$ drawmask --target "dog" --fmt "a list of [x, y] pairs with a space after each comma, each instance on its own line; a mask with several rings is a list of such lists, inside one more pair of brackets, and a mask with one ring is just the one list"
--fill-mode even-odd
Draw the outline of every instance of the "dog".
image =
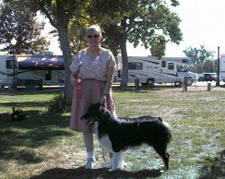
[[170, 154], [168, 152], [167, 147], [172, 137], [171, 131], [167, 123], [163, 122], [160, 117], [142, 116], [137, 118], [117, 117], [110, 112], [104, 105], [99, 103], [95, 104], [91, 104], [88, 109], [87, 113], [80, 118], [84, 121], [89, 125], [95, 124], [95, 133], [102, 146], [107, 148], [113, 153], [112, 160], [112, 166], [108, 171], [114, 171], [121, 167], [121, 158], [123, 151], [131, 147], [139, 146], [144, 143], [152, 146], [162, 159], [164, 164], [164, 171], [169, 169], [169, 158]]
[[14, 121], [18, 121], [26, 119], [26, 114], [24, 113], [25, 112], [20, 109], [15, 110], [15, 107], [13, 107], [12, 110], [13, 111], [11, 115], [11, 120]]

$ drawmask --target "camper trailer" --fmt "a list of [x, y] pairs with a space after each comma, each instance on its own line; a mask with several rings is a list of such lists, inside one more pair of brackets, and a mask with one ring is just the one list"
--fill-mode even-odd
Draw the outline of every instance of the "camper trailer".
[[220, 74], [219, 78], [220, 76], [220, 81], [221, 81], [225, 82], [225, 54], [223, 54], [221, 55], [220, 64], [220, 69], [219, 76]]
[[15, 83], [16, 86], [24, 86], [28, 87], [35, 86], [41, 89], [43, 85], [57, 85], [61, 84], [64, 80], [64, 67], [63, 60], [62, 56], [54, 56], [50, 54], [44, 55], [38, 55], [30, 56], [32, 55], [18, 56], [14, 57], [5, 55], [6, 56], [0, 56], [0, 85], [1, 87], [5, 86], [9, 86], [10, 87]]
[[186, 58], [177, 58], [177, 60], [174, 58], [169, 57], [168, 59], [165, 57], [159, 60], [157, 57], [150, 56], [144, 57], [143, 57], [132, 56], [128, 57], [128, 82], [134, 82], [135, 78], [139, 79], [139, 81], [143, 86], [148, 85], [153, 85], [156, 83], [165, 83], [182, 84], [184, 80], [185, 77], [187, 77], [187, 81], [190, 86], [194, 81], [195, 77], [194, 73], [190, 72], [188, 72], [188, 70], [184, 68], [184, 64], [188, 64], [188, 59]]

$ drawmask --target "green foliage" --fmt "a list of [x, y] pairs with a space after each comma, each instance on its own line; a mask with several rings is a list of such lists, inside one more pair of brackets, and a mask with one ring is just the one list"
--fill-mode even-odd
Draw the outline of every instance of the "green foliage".
[[[70, 71], [69, 67], [72, 61], [72, 55], [71, 48], [70, 44], [71, 44], [69, 37], [68, 30], [69, 23], [71, 22], [72, 18], [76, 13], [77, 11], [80, 12], [84, 11], [83, 5], [84, 6], [87, 2], [87, 0], [44, 0], [46, 1], [40, 0], [23, 0], [28, 3], [33, 12], [35, 12], [39, 11], [47, 17], [52, 26], [56, 28], [59, 37], [60, 47], [62, 51], [64, 60], [65, 68], [65, 92], [64, 90], [65, 97], [67, 102], [70, 102], [72, 98], [72, 87], [70, 83]], [[78, 17], [82, 16], [82, 14], [77, 14]]]
[[[37, 22], [34, 15], [29, 9], [23, 1], [7, 1], [1, 5], [0, 6], [0, 43], [5, 45], [4, 46], [3, 51], [7, 51], [12, 54], [15, 49], [15, 54], [24, 53], [28, 54], [43, 53], [47, 51], [48, 51], [48, 47], [49, 43], [50, 42], [46, 41], [45, 37], [41, 37], [41, 30], [43, 29], [44, 25], [43, 23], [37, 23]], [[11, 39], [15, 38], [17, 42], [14, 46], [11, 43]]]
[[72, 53], [75, 54], [80, 50], [86, 47], [87, 45], [87, 43], [85, 39], [85, 34], [87, 27], [88, 27], [93, 24], [95, 24], [95, 22], [90, 18], [88, 16], [84, 9], [87, 8], [88, 4], [88, 3], [83, 6], [83, 9], [77, 9], [75, 14], [72, 18], [70, 23], [68, 25], [68, 32], [69, 38], [71, 43], [70, 44]]
[[65, 98], [63, 94], [59, 94], [61, 95], [56, 95], [48, 102], [47, 111], [50, 113], [61, 113], [70, 111], [71, 107], [71, 103], [69, 104], [67, 103]]
[[193, 63], [197, 64], [202, 63], [206, 60], [214, 58], [213, 57], [213, 53], [212, 51], [208, 51], [206, 50], [204, 45], [200, 45], [200, 48], [193, 47], [189, 47], [187, 48], [183, 51], [187, 57], [189, 57], [193, 62]]
[[[84, 28], [91, 24], [96, 23], [102, 25], [105, 38], [104, 45], [112, 50], [116, 56], [121, 51], [123, 63], [122, 83], [124, 87], [126, 86], [128, 73], [127, 69], [127, 59], [126, 42], [128, 41], [132, 43], [135, 47], [140, 44], [146, 48], [150, 49], [152, 54], [161, 57], [165, 52], [167, 42], [172, 42], [178, 44], [182, 39], [182, 34], [179, 27], [180, 19], [177, 15], [170, 10], [169, 1], [171, 6], [176, 6], [180, 3], [176, 0], [172, 0], [168, 1], [164, 0], [116, 0], [112, 1], [108, 0], [97, 0], [93, 1], [87, 0], [75, 0], [57, 1], [48, 0], [44, 1], [40, 0], [24, 0], [28, 3], [31, 2], [29, 6], [35, 12], [39, 10], [48, 18], [50, 22], [57, 30], [62, 51], [65, 59], [66, 79], [66, 88], [70, 87], [69, 82], [68, 67], [72, 60], [71, 52], [75, 53], [85, 46], [84, 35]], [[66, 98], [67, 100], [72, 98], [69, 97], [71, 93], [67, 89]]]
[[171, 6], [177, 7], [175, 6], [179, 5], [179, 1], [177, 0], [171, 0]]
[[[119, 52], [121, 52], [123, 64], [121, 87], [127, 87], [128, 74], [127, 63], [128, 65], [127, 52], [126, 45], [127, 41], [131, 42], [135, 47], [140, 44], [146, 48], [146, 49], [150, 49], [151, 53], [159, 57], [159, 58], [164, 55], [166, 48], [166, 43], [170, 42], [178, 44], [182, 39], [182, 33], [179, 27], [180, 19], [175, 13], [171, 12], [170, 7], [168, 4], [169, 1], [159, 0], [132, 0], [134, 1], [126, 0], [118, 0], [112, 1], [99, 0], [95, 1], [91, 1], [86, 11], [93, 20], [98, 23], [102, 26], [105, 33], [105, 39], [104, 44], [111, 49], [116, 56]], [[176, 6], [179, 4], [176, 0], [171, 1], [171, 6]]]
[[170, 41], [178, 44], [182, 39], [182, 35], [181, 31], [179, 27], [180, 19], [176, 14], [171, 11], [166, 3], [162, 1], [150, 1], [152, 2], [140, 3], [136, 8], [137, 13], [136, 17], [130, 16], [128, 20], [130, 22], [127, 26], [129, 37], [128, 35], [128, 40], [136, 46], [140, 43], [146, 48], [150, 48], [151, 54], [159, 57], [163, 56], [165, 52], [166, 47], [166, 43]]
[[200, 74], [205, 72], [208, 73], [217, 73], [218, 69], [218, 60], [206, 60], [204, 61], [206, 62], [202, 63], [195, 64], [188, 66], [188, 70], [193, 72], [196, 73]]
[[165, 37], [161, 35], [157, 35], [153, 36], [153, 37], [150, 43], [150, 50], [152, 55], [158, 57], [160, 59], [164, 54], [165, 56], [166, 42]]
[[[152, 53], [156, 54], [160, 57], [165, 53], [166, 43], [170, 41], [177, 44], [182, 40], [182, 35], [181, 31], [179, 27], [180, 19], [175, 13], [171, 12], [168, 5], [168, 1], [159, 0], [161, 1], [153, 0], [149, 1], [145, 0], [136, 0], [132, 1], [128, 0], [118, 0], [112, 1], [98, 0], [90, 2], [90, 6], [88, 6], [86, 11], [92, 19], [92, 20], [101, 24], [105, 33], [105, 40], [104, 44], [109, 47], [115, 50], [112, 51], [117, 52], [121, 46], [122, 43], [126, 43], [127, 40], [132, 43], [135, 47], [140, 44], [146, 48], [150, 48]], [[170, 2], [173, 7], [179, 5], [178, 1], [174, 0]], [[159, 53], [154, 53], [157, 51]]]

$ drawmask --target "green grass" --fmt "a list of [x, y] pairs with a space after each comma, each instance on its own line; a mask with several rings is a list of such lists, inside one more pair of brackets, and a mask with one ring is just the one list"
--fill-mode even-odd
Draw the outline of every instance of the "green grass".
[[[161, 88], [145, 89], [136, 94], [133, 90], [125, 91], [114, 90], [114, 96], [116, 104], [117, 116], [136, 117], [142, 115], [147, 115], [160, 116], [171, 125], [173, 136], [169, 149], [171, 155], [170, 166], [170, 170], [161, 174], [158, 169], [162, 168], [162, 161], [154, 151], [145, 145], [125, 152], [125, 159], [128, 165], [124, 170], [110, 174], [103, 168], [104, 164], [102, 157], [102, 150], [95, 140], [96, 170], [88, 171], [82, 168], [86, 158], [86, 154], [83, 146], [83, 142], [81, 133], [69, 131], [69, 127], [70, 113], [59, 114], [47, 113], [46, 108], [49, 100], [54, 97], [54, 93], [48, 91], [44, 91], [37, 94], [25, 94], [21, 92], [18, 94], [14, 94], [0, 92], [0, 178], [109, 178], [149, 178], [153, 177], [160, 178], [214, 178], [225, 177], [225, 144], [224, 140], [225, 134], [225, 88], [214, 88], [211, 92], [207, 92], [205, 88], [193, 87], [186, 92], [182, 92], [182, 88]], [[27, 115], [27, 119], [20, 121], [10, 121], [10, 115], [12, 111], [12, 107], [21, 108]]]

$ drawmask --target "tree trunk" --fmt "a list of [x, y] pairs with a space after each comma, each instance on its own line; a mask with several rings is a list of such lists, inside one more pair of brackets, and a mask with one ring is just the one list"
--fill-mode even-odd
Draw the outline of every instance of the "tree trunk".
[[65, 86], [64, 93], [66, 101], [68, 105], [71, 104], [72, 98], [72, 86], [70, 82], [70, 72], [71, 74], [69, 67], [72, 61], [72, 56], [70, 46], [68, 34], [68, 32], [67, 28], [62, 25], [59, 25], [57, 28], [59, 35], [60, 47], [62, 51], [64, 60], [65, 74]]
[[128, 59], [127, 52], [126, 43], [126, 39], [124, 40], [122, 40], [120, 45], [122, 57], [122, 75], [120, 87], [122, 88], [126, 88], [127, 87], [128, 77]]

